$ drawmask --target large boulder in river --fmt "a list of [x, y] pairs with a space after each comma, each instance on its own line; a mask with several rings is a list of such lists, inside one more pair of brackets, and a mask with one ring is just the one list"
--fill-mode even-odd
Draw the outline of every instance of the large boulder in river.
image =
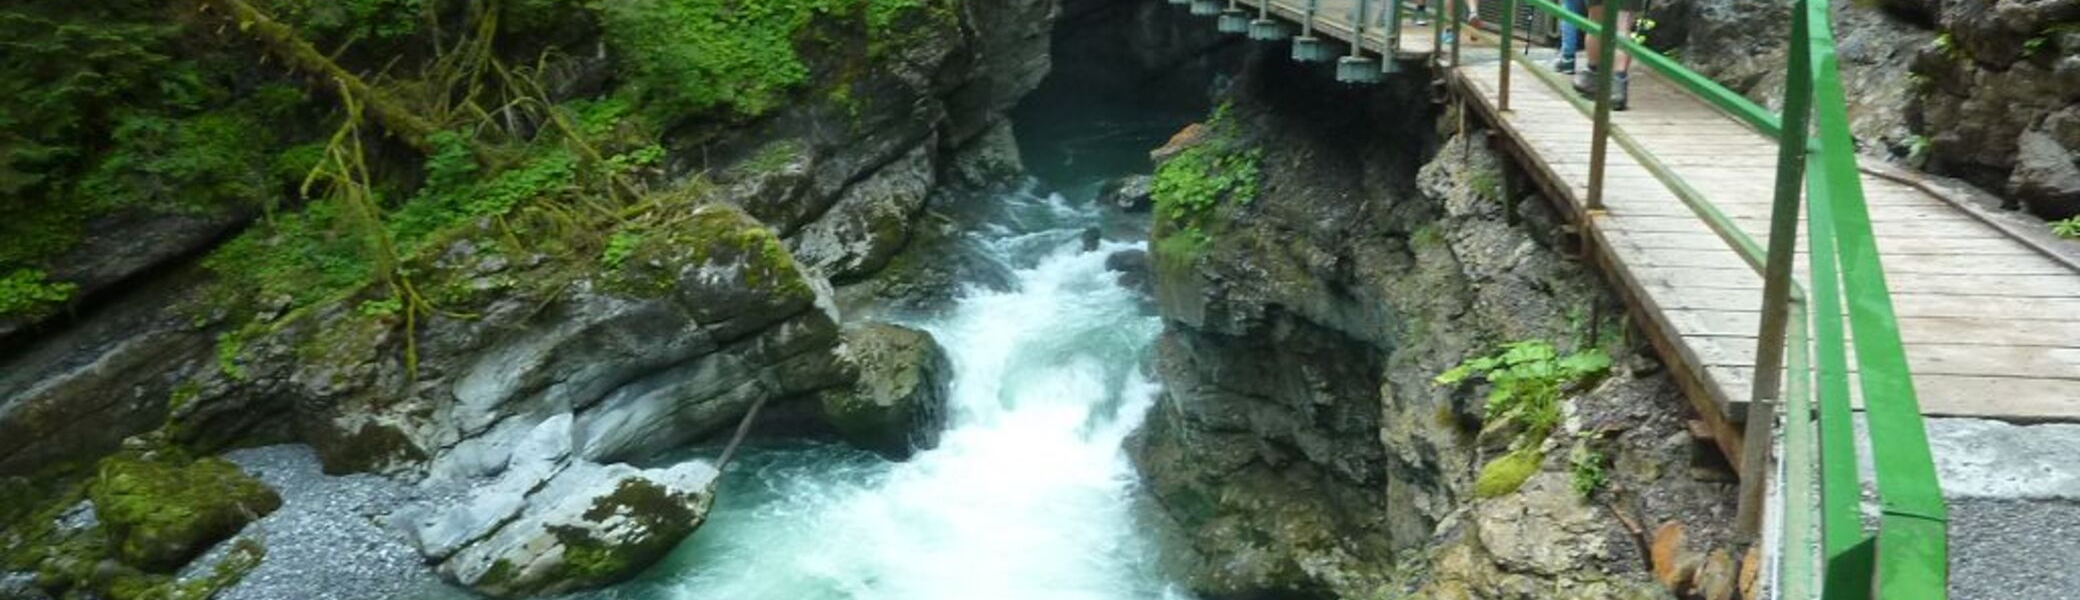
[[852, 444], [898, 459], [907, 457], [915, 449], [934, 446], [943, 423], [952, 368], [948, 355], [927, 332], [894, 325], [871, 323], [845, 331], [844, 353], [859, 371], [858, 381], [852, 386], [828, 390], [820, 396], [825, 419]]
[[602, 465], [571, 456], [572, 419], [566, 413], [543, 421], [513, 447], [507, 466], [499, 476], [451, 505], [409, 508], [396, 516], [429, 560], [438, 561], [441, 574], [482, 593], [498, 597], [549, 595], [606, 585], [627, 579], [662, 558], [703, 523], [712, 502], [718, 471], [705, 461], [686, 462], [666, 468], [640, 469], [624, 464]]

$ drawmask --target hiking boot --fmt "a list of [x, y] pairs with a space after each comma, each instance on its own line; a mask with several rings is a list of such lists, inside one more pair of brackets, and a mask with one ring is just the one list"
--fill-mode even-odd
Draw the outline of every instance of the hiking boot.
[[1592, 65], [1575, 70], [1572, 85], [1575, 91], [1585, 97], [1593, 97], [1595, 92], [1596, 78], [1596, 68]]
[[1413, 15], [1413, 26], [1420, 27], [1430, 25], [1426, 15], [1426, 12], [1422, 10], [1416, 10]]
[[1624, 72], [1615, 73], [1612, 84], [1611, 107], [1613, 111], [1623, 111], [1627, 109], [1629, 97], [1629, 75]]
[[1576, 72], [1576, 66], [1575, 59], [1571, 56], [1563, 56], [1555, 60], [1552, 65], [1553, 70], [1561, 74], [1572, 74]]

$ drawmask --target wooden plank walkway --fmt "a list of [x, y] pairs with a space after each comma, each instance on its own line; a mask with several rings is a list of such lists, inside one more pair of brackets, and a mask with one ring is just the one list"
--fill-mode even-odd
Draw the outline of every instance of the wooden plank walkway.
[[[1637, 159], [1614, 142], [1608, 152], [1604, 211], [1586, 211], [1592, 119], [1564, 90], [1516, 61], [1501, 61], [1494, 47], [1462, 47], [1463, 64], [1444, 74], [1472, 108], [1515, 145], [1526, 170], [1585, 222], [1604, 268], [1619, 284], [1694, 399], [1723, 433], [1740, 417], [1750, 393], [1762, 286], [1761, 276]], [[1890, 178], [1867, 175], [1862, 178], [1922, 406], [1927, 415], [1995, 418], [2014, 421], [2075, 421], [2080, 414], [2080, 268], [1987, 222], [1952, 201]], [[1759, 243], [1766, 242], [1776, 160], [1776, 142], [1637, 66], [1633, 73], [1631, 110], [1614, 114], [1613, 123]], [[1353, 0], [1321, 0], [1316, 14], [1318, 35], [1348, 40]], [[1428, 52], [1434, 47], [1431, 29], [1404, 27], [1403, 56]], [[1496, 101], [1502, 68], [1512, 69], [1511, 110], [1500, 111]], [[1306, 0], [1269, 0], [1276, 15], [1298, 20]], [[1367, 49], [1386, 49], [1386, 42], [1368, 35]], [[1721, 438], [1721, 447], [1737, 452], [1738, 441]], [[1808, 280], [1802, 254], [1796, 278]]]

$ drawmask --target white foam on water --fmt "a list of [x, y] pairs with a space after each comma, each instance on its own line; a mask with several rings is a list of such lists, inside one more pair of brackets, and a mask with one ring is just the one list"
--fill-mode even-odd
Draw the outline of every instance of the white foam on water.
[[1016, 269], [1010, 291], [970, 289], [946, 316], [913, 324], [932, 332], [954, 361], [949, 422], [939, 445], [898, 464], [861, 459], [858, 454], [828, 447], [811, 448], [758, 467], [751, 483], [740, 477], [724, 493], [756, 493], [755, 502], [724, 502], [705, 527], [644, 585], [607, 592], [604, 597], [743, 600], [840, 598], [865, 600], [1002, 599], [1065, 600], [1181, 597], [1154, 572], [1153, 550], [1134, 518], [1137, 474], [1120, 446], [1151, 405], [1157, 387], [1138, 367], [1161, 326], [1103, 265], [1107, 254], [1142, 245], [1107, 241], [1095, 252], [1082, 252], [1077, 233], [1097, 216], [1054, 197], [1019, 195], [1004, 201], [1029, 203], [1027, 217], [1052, 227], [1028, 233], [990, 230], [983, 246]]

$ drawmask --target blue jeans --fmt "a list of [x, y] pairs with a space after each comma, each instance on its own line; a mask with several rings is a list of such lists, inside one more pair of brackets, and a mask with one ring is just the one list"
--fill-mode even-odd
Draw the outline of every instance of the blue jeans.
[[[1560, 26], [1561, 46], [1560, 51], [1562, 59], [1572, 59], [1582, 47], [1583, 43], [1582, 32], [1570, 22], [1563, 19]], [[1564, 8], [1577, 15], [1586, 15], [1586, 0], [1564, 0]]]

